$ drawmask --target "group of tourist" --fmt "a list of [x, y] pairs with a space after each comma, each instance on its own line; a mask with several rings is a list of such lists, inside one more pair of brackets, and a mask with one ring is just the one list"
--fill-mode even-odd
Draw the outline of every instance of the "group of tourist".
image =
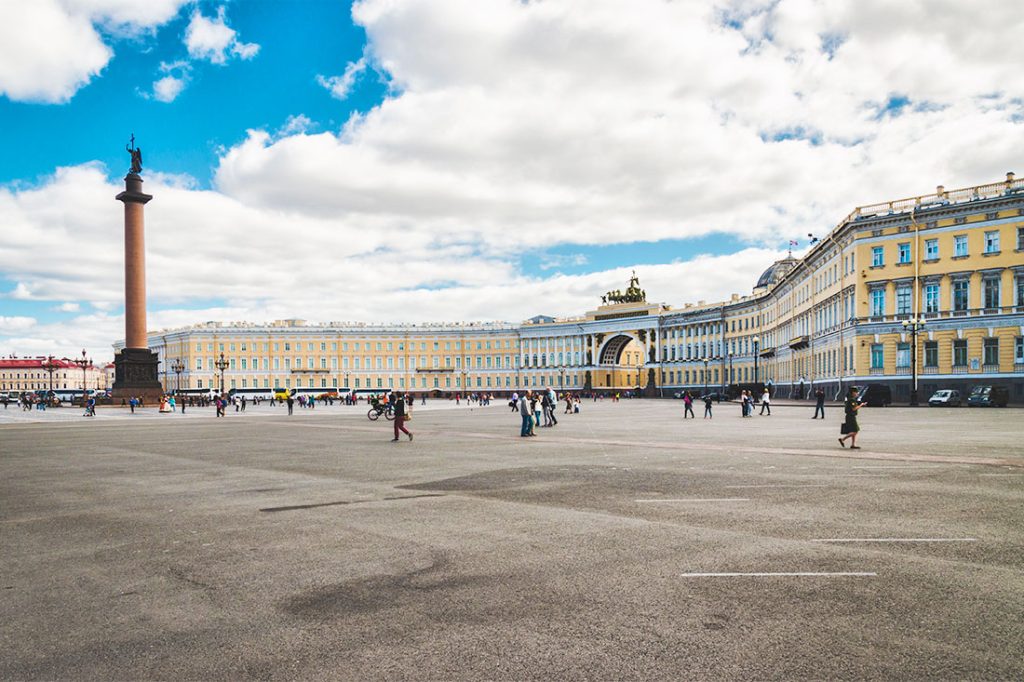
[[[536, 391], [528, 390], [521, 396], [514, 394], [510, 403], [513, 407], [513, 411], [519, 411], [521, 418], [521, 437], [532, 437], [537, 435], [536, 428], [541, 427], [553, 427], [557, 425], [558, 421], [555, 415], [555, 409], [559, 402], [559, 398], [553, 388]], [[575, 404], [571, 398], [565, 398], [567, 405], [567, 414], [572, 406], [578, 414], [578, 398]]]

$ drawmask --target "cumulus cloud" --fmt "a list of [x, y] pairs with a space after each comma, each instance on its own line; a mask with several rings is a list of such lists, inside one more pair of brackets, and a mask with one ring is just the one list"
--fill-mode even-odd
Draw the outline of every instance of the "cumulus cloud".
[[0, 316], [0, 335], [4, 334], [19, 333], [32, 328], [37, 324], [36, 318], [21, 316]]
[[54, 310], [60, 312], [80, 312], [80, 304], [75, 302], [65, 302], [55, 307]]
[[159, 69], [160, 73], [166, 74], [154, 81], [151, 97], [160, 102], [169, 103], [174, 101], [186, 86], [191, 73], [191, 65], [186, 61], [181, 60], [170, 63], [161, 62]]
[[206, 60], [215, 64], [225, 64], [232, 55], [244, 60], [253, 59], [261, 47], [254, 43], [243, 43], [238, 40], [237, 32], [226, 24], [225, 14], [227, 9], [222, 5], [214, 18], [205, 17], [199, 9], [194, 10], [186, 30], [184, 40], [189, 54], [192, 58]]
[[[346, 93], [369, 62], [394, 86], [385, 100], [335, 130], [317, 131], [300, 113], [277, 130], [253, 130], [218, 157], [211, 190], [149, 173], [145, 189], [156, 197], [146, 208], [151, 327], [206, 319], [420, 321], [498, 318], [515, 321], [540, 313], [569, 316], [591, 308], [601, 293], [626, 284], [628, 268], [574, 275], [529, 276], [519, 268], [523, 251], [568, 243], [585, 256], [585, 246], [728, 233], [749, 245], [733, 255], [677, 261], [667, 252], [659, 264], [637, 264], [649, 298], [674, 304], [747, 292], [787, 239], [828, 230], [856, 205], [1002, 178], [1024, 147], [1024, 73], [1006, 47], [1024, 27], [1017, 4], [988, 0], [934, 10], [919, 2], [894, 4], [880, 0], [735, 0], [719, 3], [597, 0], [524, 3], [512, 0], [361, 0], [352, 11], [370, 41], [363, 59], [320, 85]], [[121, 299], [120, 206], [111, 198], [120, 188], [96, 165], [60, 169], [40, 187], [0, 189], [0, 224], [6, 225], [0, 272], [15, 285], [10, 296], [55, 301], [88, 299], [97, 311], [90, 324], [117, 339], [123, 333], [115, 313]], [[236, 37], [220, 10], [196, 46], [203, 60], [228, 59]], [[90, 237], [73, 255], [61, 246], [83, 234]]]
[[366, 58], [364, 57], [355, 62], [350, 62], [346, 67], [342, 75], [336, 76], [326, 77], [322, 75], [317, 75], [317, 82], [329, 91], [332, 97], [339, 100], [346, 100], [356, 82], [357, 78], [366, 70]]
[[103, 70], [113, 56], [113, 51], [97, 28], [101, 27], [108, 33], [133, 35], [149, 32], [169, 21], [188, 0], [154, 0], [143, 2], [128, 0], [33, 0], [29, 2], [0, 2], [0, 94], [12, 100], [49, 103], [65, 103], [82, 87]]
[[[1011, 42], [1021, 26], [1022, 9], [992, 0], [937, 13], [918, 3], [786, 1], [729, 3], [638, 1], [626, 8], [616, 1], [522, 3], [511, 0], [361, 0], [352, 15], [367, 30], [367, 57], [322, 84], [343, 97], [367, 58], [387, 74], [395, 93], [371, 111], [353, 117], [342, 130], [313, 136], [274, 138], [258, 130], [222, 156], [215, 175], [218, 189], [252, 207], [298, 208], [304, 213], [385, 216], [455, 240], [505, 248], [514, 241], [592, 243], [687, 237], [724, 232], [759, 241], [827, 230], [855, 204], [926, 190], [937, 183], [964, 184], [996, 178], [1017, 159], [1011, 140], [1024, 142], [1024, 75], [1011, 54], [991, 46]], [[906, 101], [898, 110], [880, 117], [892, 101]]]

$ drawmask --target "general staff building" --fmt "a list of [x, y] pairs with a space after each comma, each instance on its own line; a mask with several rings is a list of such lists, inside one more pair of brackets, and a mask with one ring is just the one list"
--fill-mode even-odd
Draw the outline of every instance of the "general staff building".
[[548, 386], [569, 390], [625, 391], [641, 387], [646, 394], [668, 396], [683, 390], [720, 390], [742, 384], [769, 384], [777, 397], [795, 397], [821, 386], [830, 397], [840, 395], [848, 385], [889, 384], [895, 401], [908, 401], [916, 379], [924, 399], [939, 387], [966, 390], [976, 385], [1006, 385], [1013, 403], [1024, 402], [1024, 183], [1009, 172], [1002, 182], [953, 190], [938, 187], [934, 194], [858, 207], [800, 258], [787, 257], [771, 265], [757, 281], [751, 294], [720, 302], [648, 303], [635, 275], [625, 292], [611, 291], [595, 309], [573, 318], [537, 317], [519, 324], [485, 323], [382, 325], [351, 323], [310, 324], [296, 319], [265, 324], [212, 322], [149, 334], [149, 347], [159, 354], [164, 388], [221, 388], [218, 362], [224, 360], [224, 388], [316, 388], [389, 389], [440, 394], [483, 391], [501, 393]]

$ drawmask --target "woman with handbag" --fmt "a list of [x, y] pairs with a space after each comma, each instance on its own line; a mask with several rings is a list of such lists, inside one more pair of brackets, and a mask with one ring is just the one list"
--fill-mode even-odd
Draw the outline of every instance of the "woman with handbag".
[[857, 387], [851, 387], [844, 403], [845, 419], [841, 427], [842, 436], [838, 439], [841, 446], [846, 447], [845, 442], [848, 438], [851, 442], [850, 449], [861, 449], [856, 444], [856, 439], [859, 432], [859, 427], [857, 419], [857, 413], [863, 404], [858, 399], [859, 395], [859, 391]]
[[413, 435], [404, 425], [412, 416], [406, 412], [408, 404], [404, 396], [393, 392], [390, 403], [393, 407], [394, 421], [393, 419], [394, 433], [394, 437], [391, 442], [397, 442], [399, 439], [399, 433], [403, 432], [408, 435], [409, 440], [413, 441]]

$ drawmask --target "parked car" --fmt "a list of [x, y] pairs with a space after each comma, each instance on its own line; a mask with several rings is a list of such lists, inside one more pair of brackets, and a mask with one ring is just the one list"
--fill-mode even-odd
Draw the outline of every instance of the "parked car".
[[950, 389], [944, 389], [936, 391], [930, 398], [928, 402], [929, 406], [942, 406], [949, 407], [961, 405], [961, 396], [959, 391]]
[[715, 402], [729, 401], [729, 398], [723, 393], [716, 392], [707, 393], [706, 396], [701, 396], [700, 400], [704, 401], [705, 397], [709, 397]]
[[1004, 386], [984, 385], [974, 386], [968, 398], [967, 403], [969, 407], [981, 406], [990, 407], [995, 406], [1000, 407], [1004, 407], [1008, 404], [1009, 398], [1009, 392], [1008, 388]]

